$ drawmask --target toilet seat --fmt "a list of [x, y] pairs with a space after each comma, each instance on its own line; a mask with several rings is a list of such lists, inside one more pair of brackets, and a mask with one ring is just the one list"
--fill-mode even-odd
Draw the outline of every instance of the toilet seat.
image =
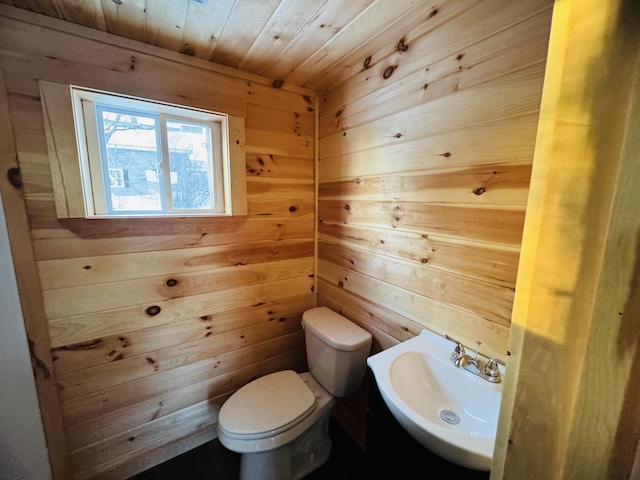
[[231, 396], [223, 405], [219, 414], [219, 426], [227, 437], [242, 439], [258, 439], [273, 436], [289, 429], [306, 418], [314, 409], [315, 395], [300, 376], [294, 370], [286, 370], [273, 373], [259, 378], [242, 387]]

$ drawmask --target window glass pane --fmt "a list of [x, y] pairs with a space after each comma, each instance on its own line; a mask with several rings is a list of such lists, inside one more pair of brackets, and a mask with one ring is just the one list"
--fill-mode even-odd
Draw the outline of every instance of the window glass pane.
[[105, 106], [97, 106], [98, 119], [102, 136], [101, 143], [102, 157], [108, 160], [103, 164], [108, 211], [112, 213], [160, 212], [164, 210], [162, 200], [163, 194], [161, 162], [158, 147], [158, 118], [144, 113], [127, 111]]
[[208, 125], [174, 120], [167, 120], [167, 137], [171, 183], [171, 193], [173, 209], [195, 210], [200, 209], [212, 209], [214, 205], [213, 182], [211, 167], [212, 162], [211, 139], [211, 129]]
[[86, 213], [88, 217], [98, 216], [217, 215], [231, 215], [230, 177], [227, 117], [216, 113], [86, 90], [74, 89], [74, 112], [76, 119], [76, 132], [83, 140], [79, 142]]

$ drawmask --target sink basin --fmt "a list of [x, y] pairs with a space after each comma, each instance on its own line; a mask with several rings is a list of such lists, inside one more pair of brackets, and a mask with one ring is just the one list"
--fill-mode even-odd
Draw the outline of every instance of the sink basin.
[[[423, 330], [420, 335], [385, 350], [368, 358], [367, 362], [373, 373], [382, 398], [394, 417], [412, 437], [433, 453], [457, 465], [476, 470], [489, 471], [491, 467], [502, 391], [502, 383], [492, 383], [453, 365], [449, 358], [455, 347], [455, 343], [428, 330]], [[503, 375], [503, 367], [499, 366]]]

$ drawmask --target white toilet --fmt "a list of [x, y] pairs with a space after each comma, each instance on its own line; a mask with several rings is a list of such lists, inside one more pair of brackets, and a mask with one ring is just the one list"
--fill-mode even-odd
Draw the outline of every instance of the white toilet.
[[283, 480], [300, 479], [328, 460], [331, 447], [328, 427], [331, 410], [336, 398], [349, 395], [360, 387], [366, 371], [366, 360], [370, 351], [372, 337], [367, 331], [327, 307], [318, 307], [303, 312], [303, 324], [309, 372], [299, 374], [291, 370], [280, 371], [259, 378], [240, 388], [221, 407], [218, 420], [218, 438], [225, 447], [241, 454], [240, 479], [245, 480]]

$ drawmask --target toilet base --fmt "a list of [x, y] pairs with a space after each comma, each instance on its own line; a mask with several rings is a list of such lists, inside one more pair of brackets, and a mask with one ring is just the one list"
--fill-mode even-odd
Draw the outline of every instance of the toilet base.
[[241, 454], [240, 480], [299, 480], [323, 464], [328, 460], [332, 444], [328, 433], [331, 411], [329, 410], [322, 415], [311, 427], [294, 440], [273, 450], [251, 453], [245, 453]]

